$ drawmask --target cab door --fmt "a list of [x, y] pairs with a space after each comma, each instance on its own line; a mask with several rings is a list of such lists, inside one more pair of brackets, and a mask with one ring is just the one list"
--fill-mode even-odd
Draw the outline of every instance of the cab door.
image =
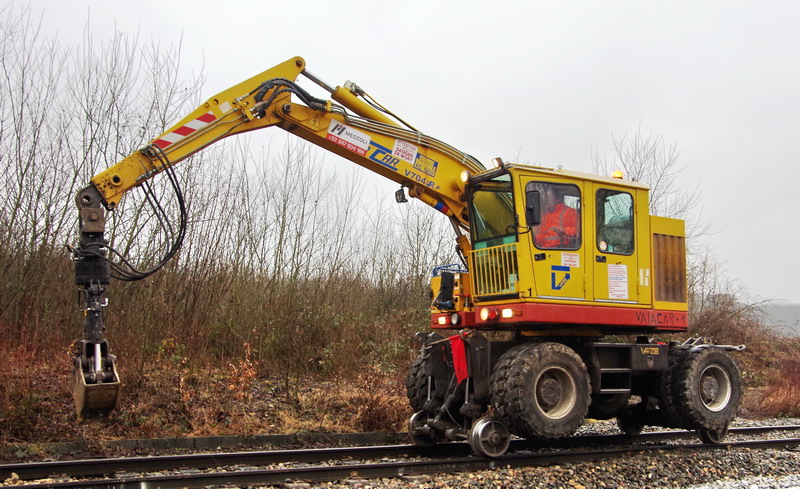
[[592, 186], [592, 195], [594, 211], [594, 243], [589, 243], [594, 279], [593, 288], [595, 301], [602, 302], [639, 303], [638, 273], [639, 269], [637, 250], [642, 244], [637, 242], [636, 215], [637, 204], [635, 200], [636, 195], [631, 189], [617, 188], [595, 182]]
[[582, 207], [584, 182], [538, 178], [531, 178], [522, 181], [526, 208], [526, 220], [531, 220], [535, 215], [539, 219], [539, 223], [527, 222], [529, 228], [528, 241], [533, 267], [534, 284], [525, 291], [531, 297], [549, 299], [586, 300], [586, 292], [585, 223]]

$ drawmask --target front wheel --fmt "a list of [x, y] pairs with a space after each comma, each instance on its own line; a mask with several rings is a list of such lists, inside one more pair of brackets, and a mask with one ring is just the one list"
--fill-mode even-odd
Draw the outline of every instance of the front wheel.
[[425, 357], [424, 353], [420, 353], [412, 363], [408, 371], [406, 379], [407, 398], [412, 409], [415, 412], [423, 410], [428, 399], [429, 385], [429, 379], [425, 372]]
[[590, 388], [587, 368], [578, 354], [567, 346], [556, 343], [535, 343], [515, 347], [506, 352], [497, 364], [492, 381], [493, 392], [492, 403], [497, 414], [506, 422], [513, 433], [526, 438], [535, 437], [549, 439], [557, 439], [571, 435], [580, 427], [587, 412], [590, 400]]

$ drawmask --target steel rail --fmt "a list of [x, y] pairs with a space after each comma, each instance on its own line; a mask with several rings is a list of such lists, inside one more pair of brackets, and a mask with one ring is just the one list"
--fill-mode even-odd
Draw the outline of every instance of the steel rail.
[[[0, 480], [8, 479], [14, 474], [21, 481], [54, 477], [101, 477], [123, 472], [148, 472], [180, 468], [203, 469], [226, 466], [246, 465], [251, 466], [290, 462], [300, 463], [332, 461], [336, 460], [373, 459], [392, 457], [428, 457], [432, 459], [468, 455], [470, 451], [466, 443], [446, 443], [425, 449], [412, 445], [397, 445], [316, 449], [302, 449], [171, 455], [142, 457], [90, 459], [7, 464], [0, 465]], [[633, 436], [621, 435], [583, 435], [555, 441], [513, 440], [511, 451], [551, 448], [566, 449], [577, 447], [623, 445], [629, 448], [631, 443], [684, 438], [697, 436], [691, 431], [658, 431]], [[775, 431], [800, 431], [800, 426], [768, 426], [764, 427], [736, 428], [730, 430], [731, 434], [752, 435]]]
[[658, 451], [675, 451], [681, 449], [701, 450], [741, 448], [757, 449], [768, 448], [788, 449], [800, 445], [800, 438], [730, 442], [713, 445], [696, 443], [688, 444], [665, 444], [593, 450], [582, 450], [539, 453], [517, 453], [491, 459], [472, 457], [463, 457], [441, 460], [424, 460], [397, 462], [255, 470], [232, 472], [195, 473], [151, 476], [138, 476], [62, 482], [54, 481], [31, 484], [18, 484], [14, 487], [29, 489], [140, 489], [148, 487], [157, 487], [161, 489], [200, 488], [211, 486], [238, 485], [282, 485], [288, 480], [296, 480], [318, 482], [340, 480], [356, 477], [361, 478], [375, 478], [482, 470], [504, 467], [543, 466], [554, 464], [612, 458], [627, 455]]

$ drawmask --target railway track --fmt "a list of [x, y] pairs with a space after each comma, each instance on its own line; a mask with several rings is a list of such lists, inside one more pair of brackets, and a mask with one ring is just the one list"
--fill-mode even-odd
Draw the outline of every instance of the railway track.
[[[773, 448], [782, 449], [800, 446], [800, 437], [730, 441], [716, 445], [706, 445], [696, 442], [695, 432], [679, 431], [645, 433], [632, 437], [617, 435], [589, 435], [573, 437], [559, 442], [538, 443], [525, 440], [514, 440], [509, 454], [491, 459], [472, 456], [466, 443], [442, 444], [430, 449], [422, 449], [413, 445], [245, 452], [79, 460], [0, 465], [0, 480], [12, 481], [16, 487], [35, 488], [133, 488], [158, 487], [164, 489], [231, 485], [240, 486], [283, 484], [288, 480], [321, 482], [346, 479], [351, 477], [366, 478], [391, 477], [481, 470], [503, 467], [541, 466], [617, 457], [624, 455], [652, 451], [685, 449], [704, 450], [726, 448]], [[800, 426], [772, 426], [766, 427], [730, 429], [731, 438], [749, 437], [778, 432], [794, 434]], [[691, 442], [668, 442], [690, 437]]]

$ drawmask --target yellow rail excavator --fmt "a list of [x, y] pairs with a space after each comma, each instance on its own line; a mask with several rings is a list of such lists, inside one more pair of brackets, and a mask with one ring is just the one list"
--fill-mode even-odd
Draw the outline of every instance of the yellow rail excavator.
[[[151, 275], [178, 251], [186, 229], [185, 208], [173, 166], [226, 136], [276, 126], [398, 183], [397, 202], [415, 197], [446, 216], [452, 226], [461, 263], [439, 267], [432, 272], [431, 331], [416, 335], [422, 346], [407, 375], [407, 394], [414, 412], [409, 421], [409, 434], [417, 445], [430, 446], [444, 441], [467, 440], [477, 454], [498, 457], [508, 449], [510, 437], [556, 439], [572, 435], [586, 418], [616, 419], [622, 431], [633, 435], [647, 424], [696, 430], [705, 443], [721, 442], [737, 412], [742, 392], [740, 372], [730, 353], [745, 346], [718, 345], [705, 338], [663, 342], [653, 336], [685, 332], [688, 326], [684, 221], [649, 215], [647, 187], [618, 175], [608, 177], [506, 162], [497, 157], [488, 169], [475, 158], [417, 130], [351, 82], [333, 88], [307, 70], [305, 60], [296, 56], [216, 95], [138, 151], [95, 176], [75, 197], [79, 212], [79, 242], [71, 248], [84, 309], [84, 336], [77, 344], [74, 360], [74, 397], [79, 418], [109, 414], [116, 406], [120, 383], [115, 361], [104, 335], [103, 308], [110, 279], [135, 280]], [[160, 262], [144, 272], [125, 265], [105, 238], [107, 213], [113, 211], [127, 191], [141, 185], [149, 196], [149, 179], [163, 172], [175, 188], [183, 218], [172, 245]], [[300, 74], [329, 93], [330, 99], [318, 99], [297, 83]], [[608, 336], [630, 335], [630, 342], [610, 342]]]

